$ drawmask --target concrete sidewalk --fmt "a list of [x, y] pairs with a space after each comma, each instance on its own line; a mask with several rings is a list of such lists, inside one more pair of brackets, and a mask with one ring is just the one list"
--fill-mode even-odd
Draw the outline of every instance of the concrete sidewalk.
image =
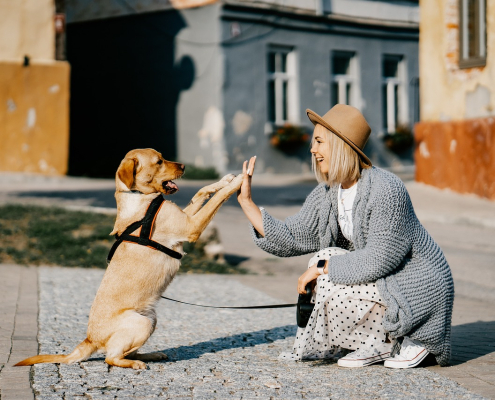
[[[87, 361], [71, 365], [59, 364], [40, 364], [31, 368], [31, 380], [37, 398], [57, 400], [78, 398], [101, 399], [162, 398], [227, 399], [278, 398], [285, 399], [343, 399], [392, 398], [478, 399], [482, 397], [463, 389], [453, 381], [423, 368], [404, 370], [385, 369], [381, 364], [359, 369], [339, 368], [334, 360], [297, 362], [277, 359], [281, 352], [290, 351], [296, 332], [293, 309], [259, 310], [212, 310], [161, 301], [157, 308], [158, 324], [155, 332], [143, 348], [142, 352], [163, 351], [169, 356], [169, 361], [148, 363], [148, 369], [143, 371], [108, 367], [101, 356], [95, 355]], [[41, 354], [68, 353], [85, 337], [88, 312], [104, 272], [96, 269], [41, 267], [36, 270], [39, 278], [39, 329], [38, 338]], [[276, 300], [235, 280], [232, 276], [206, 275], [181, 275], [176, 278], [166, 293], [170, 296], [204, 304], [218, 303], [234, 305], [272, 303]], [[33, 398], [28, 390], [15, 389], [20, 381], [25, 385], [29, 367], [22, 370], [16, 369], [18, 376], [2, 376], [2, 397], [16, 399]], [[3, 266], [0, 272], [13, 272], [12, 277], [19, 273], [17, 266]], [[22, 358], [33, 354], [33, 348], [28, 348], [14, 356]], [[16, 319], [25, 320], [26, 315], [19, 315]]]

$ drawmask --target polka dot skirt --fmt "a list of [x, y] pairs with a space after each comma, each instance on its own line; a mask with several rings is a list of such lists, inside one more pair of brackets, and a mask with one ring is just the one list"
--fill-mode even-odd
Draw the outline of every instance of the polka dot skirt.
[[[382, 326], [382, 320], [386, 308], [374, 283], [350, 286], [336, 285], [329, 281], [328, 275], [321, 275], [318, 279], [312, 301], [316, 304], [306, 327], [298, 329], [292, 353], [284, 353], [279, 357], [292, 360], [331, 358], [337, 355], [341, 348], [354, 351], [364, 347], [373, 348], [376, 344], [386, 342], [387, 336]], [[319, 259], [325, 259], [347, 253], [349, 251], [335, 247], [322, 250], [313, 256], [308, 264], [308, 268], [317, 263]]]

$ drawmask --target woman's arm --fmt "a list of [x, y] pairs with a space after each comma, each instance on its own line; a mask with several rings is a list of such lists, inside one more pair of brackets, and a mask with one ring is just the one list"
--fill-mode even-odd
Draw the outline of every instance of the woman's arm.
[[243, 164], [244, 179], [240, 189], [238, 192], [237, 197], [239, 203], [246, 216], [259, 234], [263, 237], [265, 236], [262, 219], [261, 211], [252, 199], [251, 192], [251, 182], [256, 160], [256, 155], [249, 160], [249, 166], [247, 166], [248, 162], [246, 160]]
[[252, 225], [252, 236], [256, 245], [268, 253], [283, 257], [290, 257], [310, 253], [318, 250], [319, 246], [318, 225], [318, 216], [320, 203], [325, 200], [325, 188], [321, 185], [316, 188], [308, 196], [300, 211], [296, 215], [289, 217], [284, 221], [279, 221], [268, 214], [265, 210], [261, 211], [253, 201], [251, 195], [251, 182], [256, 158], [252, 157], [248, 163], [244, 163], [243, 168], [245, 175], [243, 183], [238, 193], [238, 200], [244, 212]]

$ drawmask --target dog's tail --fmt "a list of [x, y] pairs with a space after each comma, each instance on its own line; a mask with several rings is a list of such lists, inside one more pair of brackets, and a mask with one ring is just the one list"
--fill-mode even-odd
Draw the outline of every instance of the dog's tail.
[[39, 355], [28, 358], [15, 364], [15, 366], [28, 366], [40, 363], [61, 363], [70, 364], [76, 362], [82, 361], [88, 358], [97, 350], [97, 346], [90, 342], [87, 338], [82, 342], [75, 348], [73, 352], [68, 355]]

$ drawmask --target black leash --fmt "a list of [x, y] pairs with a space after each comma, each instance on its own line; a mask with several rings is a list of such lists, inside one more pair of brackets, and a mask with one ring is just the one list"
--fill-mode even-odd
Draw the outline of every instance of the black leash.
[[[150, 204], [143, 219], [135, 222], [128, 226], [124, 232], [120, 235], [115, 235], [116, 242], [113, 245], [107, 257], [107, 262], [109, 264], [116, 250], [122, 242], [130, 242], [149, 247], [162, 252], [176, 259], [182, 259], [182, 254], [179, 253], [150, 239], [153, 228], [155, 222], [156, 216], [165, 200], [160, 193]], [[139, 228], [141, 228], [139, 236], [130, 234]]]
[[159, 296], [162, 298], [171, 301], [183, 304], [206, 308], [225, 309], [258, 309], [279, 308], [283, 308], [294, 307], [298, 305], [296, 304], [284, 304], [272, 305], [250, 306], [243, 306], [245, 307], [237, 306], [217, 306], [203, 305], [185, 302], [169, 298], [164, 296]]

